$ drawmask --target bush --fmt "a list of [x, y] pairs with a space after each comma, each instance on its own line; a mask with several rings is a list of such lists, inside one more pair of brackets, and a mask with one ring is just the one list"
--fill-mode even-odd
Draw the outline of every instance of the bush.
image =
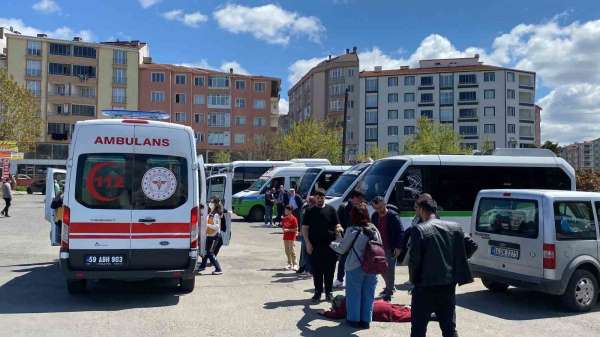
[[582, 169], [576, 171], [576, 187], [578, 191], [596, 192], [600, 192], [600, 175], [594, 171], [589, 169]]

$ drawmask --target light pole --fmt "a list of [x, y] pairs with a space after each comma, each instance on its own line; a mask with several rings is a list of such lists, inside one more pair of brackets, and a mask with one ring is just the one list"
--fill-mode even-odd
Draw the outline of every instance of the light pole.
[[345, 90], [344, 100], [343, 121], [343, 125], [342, 150], [342, 159], [341, 163], [344, 164], [345, 162], [346, 149], [346, 145], [347, 121], [348, 99], [349, 88], [347, 86]]

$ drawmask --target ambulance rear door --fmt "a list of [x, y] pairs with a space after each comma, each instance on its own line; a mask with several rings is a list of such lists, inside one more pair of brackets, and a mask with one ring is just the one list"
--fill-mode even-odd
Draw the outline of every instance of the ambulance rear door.
[[223, 205], [224, 217], [225, 221], [222, 225], [221, 232], [223, 240], [223, 245], [228, 245], [231, 237], [231, 214], [232, 186], [232, 173], [227, 173], [225, 174], [219, 174], [211, 176], [207, 179], [207, 200], [213, 197], [219, 198]]

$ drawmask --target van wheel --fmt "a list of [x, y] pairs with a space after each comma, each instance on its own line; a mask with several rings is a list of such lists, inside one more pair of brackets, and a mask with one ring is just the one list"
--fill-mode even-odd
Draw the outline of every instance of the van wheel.
[[504, 283], [493, 281], [490, 280], [486, 278], [482, 278], [481, 280], [484, 286], [489, 290], [493, 292], [504, 292], [508, 289], [509, 285]]
[[561, 299], [564, 305], [570, 310], [576, 312], [588, 312], [596, 302], [598, 294], [598, 283], [595, 276], [587, 270], [579, 269], [574, 272], [570, 280], [566, 290]]
[[255, 222], [264, 221], [264, 210], [262, 207], [258, 206], [254, 206], [251, 210], [248, 217], [249, 217], [250, 221]]
[[33, 194], [33, 189], [32, 191], [31, 187], [27, 187], [27, 193], [29, 194]]
[[80, 294], [85, 292], [86, 288], [86, 280], [67, 280], [67, 289], [70, 294]]
[[195, 286], [195, 278], [193, 277], [189, 279], [181, 279], [180, 282], [180, 290], [185, 293], [189, 293], [193, 291]]

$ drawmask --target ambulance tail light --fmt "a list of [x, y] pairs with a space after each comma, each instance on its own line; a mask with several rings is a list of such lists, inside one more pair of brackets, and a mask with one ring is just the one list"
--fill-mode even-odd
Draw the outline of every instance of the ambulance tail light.
[[556, 252], [555, 245], [553, 244], [543, 244], [543, 268], [546, 269], [556, 269]]
[[199, 218], [198, 213], [199, 210], [198, 207], [194, 207], [191, 211], [190, 220], [190, 249], [197, 249], [198, 247], [199, 226], [198, 222]]
[[133, 119], [124, 119], [123, 118], [122, 123], [137, 124], [148, 124], [148, 122], [147, 120]]
[[70, 215], [70, 209], [68, 206], [64, 206], [63, 211], [63, 217], [61, 233], [61, 244], [60, 251], [63, 252], [68, 252], [69, 248], [69, 237]]

